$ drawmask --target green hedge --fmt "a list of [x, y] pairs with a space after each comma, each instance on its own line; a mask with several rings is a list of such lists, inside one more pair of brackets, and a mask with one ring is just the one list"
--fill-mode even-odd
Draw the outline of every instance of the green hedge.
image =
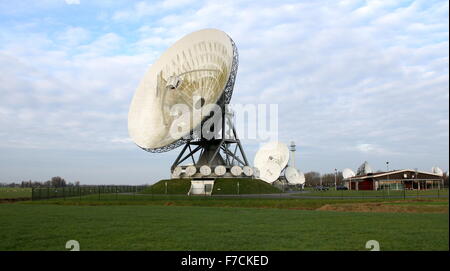
[[[217, 195], [248, 194], [259, 194], [280, 193], [281, 191], [277, 188], [259, 179], [241, 178], [217, 178], [214, 183], [213, 194]], [[151, 194], [166, 194], [167, 189], [167, 194], [182, 194], [186, 195], [189, 191], [191, 184], [191, 179], [164, 179], [146, 188], [142, 193]], [[239, 182], [239, 188], [237, 187]]]
[[164, 179], [146, 188], [143, 192], [143, 193], [148, 194], [166, 194], [166, 182], [167, 184], [167, 194], [184, 194], [186, 195], [189, 191], [191, 184], [191, 180], [189, 179]]
[[[279, 189], [263, 181], [258, 179], [242, 178], [219, 178], [221, 179], [216, 179], [213, 190], [213, 194], [238, 194], [238, 190], [240, 194], [261, 194], [280, 193]], [[238, 187], [238, 182], [239, 184], [239, 190]]]

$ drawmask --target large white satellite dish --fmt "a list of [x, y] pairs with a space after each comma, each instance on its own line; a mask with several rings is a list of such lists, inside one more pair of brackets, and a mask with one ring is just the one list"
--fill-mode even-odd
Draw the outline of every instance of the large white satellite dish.
[[260, 169], [269, 162], [273, 162], [279, 165], [282, 171], [285, 168], [289, 160], [289, 150], [287, 146], [281, 142], [269, 142], [261, 147], [257, 152], [255, 156], [254, 162], [254, 166]]
[[443, 176], [443, 170], [441, 168], [437, 167], [432, 167], [432, 173], [439, 175], [439, 176]]
[[342, 170], [342, 175], [344, 179], [355, 177], [356, 173], [355, 175], [354, 171], [348, 168], [346, 168]]
[[296, 168], [294, 167], [288, 166], [285, 170], [285, 172], [284, 172], [286, 180], [291, 184], [301, 184], [301, 178], [300, 174]]
[[[236, 133], [232, 119], [226, 119], [227, 106], [231, 100], [238, 67], [238, 52], [234, 42], [225, 32], [215, 29], [205, 29], [188, 34], [179, 40], [163, 53], [144, 75], [132, 99], [128, 115], [128, 129], [131, 139], [141, 148], [147, 151], [159, 153], [169, 151], [184, 144], [184, 148], [171, 166], [172, 173], [180, 165], [185, 175], [190, 177], [199, 172], [203, 176], [208, 176], [209, 169], [199, 169], [206, 164], [210, 169], [222, 166], [229, 169], [234, 165], [245, 166], [249, 165], [241, 144]], [[192, 159], [194, 169], [180, 164]], [[220, 167], [216, 175], [221, 176], [227, 173]], [[226, 136], [226, 130], [234, 132]], [[236, 147], [231, 151], [232, 146]]]
[[[228, 103], [231, 97], [233, 87], [227, 88], [228, 83], [234, 84], [234, 79], [237, 68], [237, 51], [233, 42], [227, 34], [219, 30], [213, 29], [204, 29], [187, 35], [178, 41], [163, 53], [161, 57], [151, 66], [140, 83], [132, 100], [128, 116], [128, 128], [131, 139], [140, 147], [151, 152], [161, 152], [168, 151], [181, 145], [186, 142], [186, 138], [190, 136], [194, 128], [198, 127], [210, 115], [191, 119], [184, 122], [175, 121], [179, 116], [173, 111], [173, 106], [178, 104], [187, 105], [191, 117], [195, 109], [200, 109], [203, 105], [217, 104], [222, 97], [224, 103]], [[196, 101], [194, 97], [202, 97]]]
[[268, 162], [258, 168], [259, 172], [259, 178], [264, 181], [268, 183], [272, 183], [278, 179], [281, 173], [282, 169], [279, 164], [273, 161], [268, 161]]

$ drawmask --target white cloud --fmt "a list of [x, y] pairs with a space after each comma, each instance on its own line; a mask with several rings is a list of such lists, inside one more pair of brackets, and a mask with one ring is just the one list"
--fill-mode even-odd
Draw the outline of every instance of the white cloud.
[[64, 33], [59, 34], [57, 38], [68, 45], [69, 46], [75, 46], [87, 40], [90, 36], [90, 35], [89, 31], [81, 27], [68, 27]]
[[78, 5], [80, 4], [80, 0], [64, 0], [66, 4], [71, 5]]
[[91, 26], [64, 26], [59, 31], [24, 27], [13, 29], [3, 28], [0, 37], [0, 96], [0, 147], [17, 146], [39, 148], [68, 148], [89, 150], [108, 149], [126, 149], [130, 146], [127, 131], [127, 110], [133, 93], [146, 69], [171, 44], [189, 32], [208, 27], [222, 29], [232, 37], [239, 49], [240, 63], [232, 103], [278, 103], [280, 116], [279, 139], [286, 142], [295, 140], [299, 148], [301, 170], [324, 170], [328, 168], [357, 166], [366, 159], [376, 167], [377, 163], [391, 156], [397, 157], [401, 167], [417, 167], [429, 168], [433, 164], [448, 165], [449, 62], [448, 47], [448, 1], [415, 1], [411, 3], [390, 1], [346, 1], [336, 2], [210, 1], [192, 3], [188, 1], [146, 2], [142, 1], [129, 8], [110, 10], [103, 14], [112, 14], [111, 21], [94, 22]]

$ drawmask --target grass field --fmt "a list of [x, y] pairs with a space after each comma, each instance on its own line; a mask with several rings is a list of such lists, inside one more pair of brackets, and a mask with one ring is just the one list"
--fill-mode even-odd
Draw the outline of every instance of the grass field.
[[0, 199], [7, 199], [26, 198], [31, 198], [31, 188], [16, 188], [4, 187], [0, 187]]
[[[95, 194], [79, 197], [63, 198], [58, 198], [46, 200], [23, 202], [23, 204], [33, 204], [72, 205], [98, 206], [107, 205], [136, 205], [181, 206], [216, 207], [233, 207], [256, 208], [267, 208], [290, 209], [313, 210], [328, 206], [343, 205], [350, 207], [349, 210], [354, 210], [354, 206], [364, 205], [369, 208], [373, 205], [377, 205], [377, 211], [383, 211], [389, 204], [397, 203], [402, 207], [398, 207], [396, 211], [409, 212], [415, 212], [415, 208], [420, 208], [419, 212], [433, 212], [448, 213], [448, 198], [444, 199], [402, 199], [362, 198], [341, 198], [337, 199], [319, 198], [264, 198], [232, 197], [211, 197], [197, 196], [175, 195], [155, 195], [111, 194]], [[388, 212], [395, 211], [391, 206]]]
[[394, 190], [380, 190], [376, 191], [370, 190], [358, 190], [360, 191], [352, 190], [338, 190], [318, 191], [310, 190], [306, 193], [299, 193], [295, 195], [299, 196], [306, 196], [329, 197], [378, 197], [382, 198], [395, 197], [401, 197], [405, 196], [410, 197], [433, 196], [438, 197], [448, 197], [449, 193], [447, 187], [446, 189], [436, 190], [438, 189], [430, 190]]
[[65, 242], [72, 239], [80, 242], [81, 250], [265, 250], [365, 250], [365, 243], [369, 240], [378, 240], [382, 250], [448, 250], [448, 213], [363, 213], [296, 210], [265, 208], [237, 208], [182, 206], [123, 205], [87, 206], [44, 204], [19, 204], [0, 204], [0, 250], [65, 250]]

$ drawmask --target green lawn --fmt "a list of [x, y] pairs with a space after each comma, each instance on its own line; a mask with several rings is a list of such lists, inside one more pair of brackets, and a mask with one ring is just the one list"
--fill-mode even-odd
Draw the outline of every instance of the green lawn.
[[349, 198], [337, 199], [323, 199], [319, 198], [315, 199], [295, 198], [268, 198], [228, 197], [222, 197], [174, 195], [156, 195], [146, 194], [142, 195], [124, 194], [94, 194], [79, 197], [57, 198], [46, 200], [24, 202], [21, 204], [33, 204], [72, 205], [87, 205], [91, 206], [96, 205], [159, 205], [213, 207], [243, 207], [266, 208], [280, 208], [302, 209], [313, 210], [327, 204], [356, 203], [379, 202], [384, 202], [387, 200], [379, 199], [353, 199]]
[[337, 191], [333, 189], [326, 191], [317, 191], [311, 190], [307, 193], [299, 193], [295, 195], [300, 196], [313, 196], [322, 197], [320, 196], [329, 197], [378, 197], [382, 198], [410, 196], [411, 197], [431, 196], [438, 197], [448, 197], [449, 194], [448, 189], [444, 189], [438, 190], [437, 189], [431, 190], [405, 190], [407, 191], [399, 190], [380, 190], [376, 191], [370, 190], [358, 190], [360, 191], [352, 190], [339, 190]]
[[31, 198], [31, 188], [15, 188], [5, 187], [1, 187], [0, 190], [0, 199], [7, 199], [26, 198]]
[[80, 242], [81, 250], [265, 250], [365, 250], [365, 243], [369, 240], [378, 240], [382, 250], [448, 250], [448, 214], [384, 213], [360, 213], [273, 209], [206, 207], [154, 206], [63, 206], [48, 204], [0, 204], [0, 250], [64, 250], [66, 241], [74, 239]]

